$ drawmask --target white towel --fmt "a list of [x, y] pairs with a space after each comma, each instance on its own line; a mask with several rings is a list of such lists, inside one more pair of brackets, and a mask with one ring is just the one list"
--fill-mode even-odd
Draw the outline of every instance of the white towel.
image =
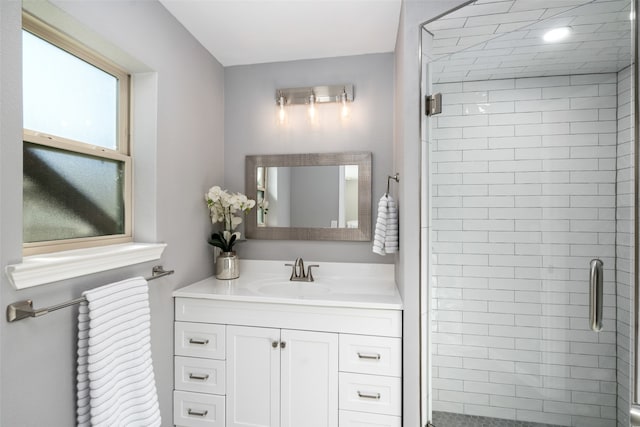
[[161, 425], [157, 394], [151, 356], [150, 337], [150, 315], [147, 281], [139, 277], [83, 292], [87, 302], [80, 305], [78, 327], [77, 422], [78, 426], [156, 427]]
[[376, 223], [373, 245], [373, 252], [383, 256], [388, 253], [393, 253], [398, 251], [398, 218], [397, 205], [393, 198], [388, 194], [384, 194], [379, 201], [378, 206], [378, 215]]

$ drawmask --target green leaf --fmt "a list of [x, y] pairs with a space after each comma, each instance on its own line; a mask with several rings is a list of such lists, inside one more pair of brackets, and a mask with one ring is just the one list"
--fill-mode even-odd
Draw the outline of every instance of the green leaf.
[[223, 237], [221, 236], [219, 232], [216, 233], [213, 233], [208, 241], [208, 243], [214, 246], [219, 248], [224, 252], [229, 252], [227, 243]]
[[234, 244], [236, 240], [237, 236], [236, 234], [233, 234], [229, 240], [228, 244], [228, 248], [227, 252], [229, 252], [231, 251]]

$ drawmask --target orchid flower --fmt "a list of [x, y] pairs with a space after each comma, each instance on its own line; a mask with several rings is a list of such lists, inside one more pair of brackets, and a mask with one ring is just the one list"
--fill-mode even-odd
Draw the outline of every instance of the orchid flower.
[[234, 231], [238, 225], [242, 223], [243, 218], [234, 214], [239, 213], [246, 215], [256, 204], [254, 200], [246, 198], [248, 197], [241, 193], [231, 193], [221, 189], [218, 185], [210, 188], [205, 195], [205, 199], [212, 224], [222, 223], [222, 231], [214, 232], [211, 236], [208, 241], [212, 245], [218, 247], [224, 252], [231, 252], [234, 244], [240, 237], [240, 233]]

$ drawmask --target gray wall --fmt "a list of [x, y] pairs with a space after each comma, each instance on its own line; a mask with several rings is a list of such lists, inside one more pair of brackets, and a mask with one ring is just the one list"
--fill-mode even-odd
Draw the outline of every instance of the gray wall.
[[[120, 48], [133, 66], [132, 70], [143, 87], [134, 103], [140, 114], [134, 130], [137, 187], [136, 198], [136, 236], [142, 240], [168, 243], [162, 261], [164, 266], [175, 270], [175, 275], [151, 282], [152, 349], [163, 425], [172, 425], [173, 339], [173, 290], [212, 274], [212, 254], [205, 240], [211, 227], [202, 197], [208, 188], [223, 181], [224, 130], [223, 115], [223, 70], [220, 64], [157, 2], [70, 1], [57, 3], [82, 24], [78, 25], [64, 15], [56, 14], [60, 21], [76, 29], [80, 34], [97, 33], [106, 43]], [[70, 426], [75, 424], [75, 389], [76, 309], [64, 309], [41, 318], [10, 324], [3, 321], [0, 325], [1, 389], [0, 426]], [[21, 18], [19, 1], [1, 1], [0, 6], [0, 175], [0, 258], [2, 267], [21, 260], [22, 153], [21, 84]], [[2, 307], [16, 300], [33, 298], [37, 307], [47, 306], [79, 296], [83, 290], [136, 275], [150, 275], [152, 262], [16, 292], [2, 274], [0, 300]], [[92, 39], [82, 39], [91, 45]]]
[[[362, 151], [373, 152], [372, 179], [373, 183], [372, 210], [386, 187], [386, 176], [393, 173], [392, 155], [393, 89], [393, 55], [388, 53], [347, 57], [230, 67], [225, 69], [225, 174], [224, 185], [231, 191], [244, 191], [244, 160], [246, 155]], [[392, 263], [393, 257], [381, 257], [372, 252], [371, 242], [326, 242], [249, 240], [237, 246], [238, 255], [245, 259], [268, 259], [291, 260], [298, 256], [317, 261], [372, 262]], [[293, 106], [287, 109], [289, 122], [284, 126], [278, 124], [276, 118], [275, 92], [277, 88], [297, 87], [341, 83], [353, 83], [355, 88], [355, 101], [351, 106], [351, 118], [346, 122], [340, 121], [338, 104], [328, 104], [317, 106], [319, 121], [315, 125], [307, 122], [305, 106]]]

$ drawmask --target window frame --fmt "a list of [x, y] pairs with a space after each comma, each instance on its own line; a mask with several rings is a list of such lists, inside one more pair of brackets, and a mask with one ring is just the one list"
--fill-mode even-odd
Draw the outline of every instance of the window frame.
[[133, 197], [132, 193], [133, 185], [133, 178], [131, 146], [130, 139], [131, 107], [130, 103], [131, 83], [131, 77], [129, 73], [104, 57], [83, 45], [83, 44], [24, 11], [22, 15], [22, 29], [61, 49], [118, 79], [117, 149], [114, 150], [80, 141], [76, 141], [30, 129], [23, 129], [23, 142], [27, 142], [70, 152], [76, 153], [123, 162], [124, 168], [124, 233], [120, 234], [35, 242], [27, 243], [23, 241], [23, 256], [33, 255], [85, 248], [132, 242], [133, 230]]

